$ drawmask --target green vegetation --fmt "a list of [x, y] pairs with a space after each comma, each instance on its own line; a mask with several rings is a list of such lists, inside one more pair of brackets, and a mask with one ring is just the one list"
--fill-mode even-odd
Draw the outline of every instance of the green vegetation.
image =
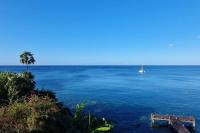
[[114, 127], [110, 124], [105, 124], [105, 126], [104, 127], [100, 127], [95, 130], [96, 131], [104, 132], [109, 131]]
[[109, 132], [114, 127], [105, 120], [106, 119], [101, 119], [93, 116], [89, 113], [87, 114], [83, 112], [84, 108], [85, 108], [85, 104], [77, 104], [75, 110], [74, 114], [66, 107], [59, 103], [56, 98], [53, 92], [45, 90], [41, 90], [35, 89], [35, 85], [34, 76], [29, 72], [17, 73], [8, 72], [4, 73], [0, 73], [0, 133], [92, 133]]
[[25, 72], [17, 74], [18, 73], [13, 73], [8, 72], [4, 73], [0, 73], [0, 104], [5, 104], [12, 103], [12, 102], [17, 100], [24, 96], [30, 95], [30, 93], [34, 90], [35, 86], [34, 76], [29, 72]]
[[20, 61], [21, 63], [26, 65], [27, 69], [28, 72], [28, 65], [36, 63], [35, 62], [35, 60], [32, 53], [30, 52], [24, 51], [26, 52], [23, 52], [20, 56]]

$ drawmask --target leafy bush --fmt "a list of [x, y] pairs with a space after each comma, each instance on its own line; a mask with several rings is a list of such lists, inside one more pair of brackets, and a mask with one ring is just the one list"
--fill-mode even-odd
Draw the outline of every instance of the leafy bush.
[[6, 102], [8, 98], [8, 91], [5, 85], [7, 83], [8, 79], [8, 77], [7, 79], [8, 75], [4, 73], [0, 73], [0, 102], [1, 104]]
[[[36, 95], [32, 95], [26, 100], [20, 103], [16, 102], [6, 107], [0, 109], [1, 113], [0, 119], [6, 119], [10, 121], [7, 125], [14, 127], [15, 131], [17, 132], [19, 131], [20, 133], [25, 132], [38, 132], [45, 133], [48, 131], [49, 133], [53, 132], [57, 133], [57, 131], [62, 132], [60, 131], [64, 132], [66, 130], [64, 126], [59, 126], [63, 124], [58, 123], [60, 122], [65, 122], [66, 125], [70, 117], [70, 115], [66, 113], [68, 112], [63, 113], [59, 107], [57, 105], [55, 101], [47, 96], [44, 96], [40, 97]], [[62, 117], [58, 117], [61, 113], [63, 117], [64, 115], [65, 117], [64, 118], [68, 117], [69, 118], [64, 120], [66, 121], [61, 120]], [[3, 122], [4, 124], [4, 128], [5, 126], [5, 122]]]
[[77, 104], [75, 108], [75, 111], [73, 119], [73, 129], [76, 129], [75, 130], [75, 131], [73, 130], [72, 132], [72, 133], [76, 131], [78, 130], [79, 132], [84, 133], [96, 133], [105, 132], [103, 133], [110, 131], [114, 127], [110, 124], [108, 124], [108, 122], [104, 119], [106, 118], [101, 119], [93, 116], [89, 113], [87, 114], [86, 115], [83, 111], [85, 107], [85, 104], [83, 103], [81, 104]]
[[25, 72], [20, 74], [14, 73], [0, 73], [0, 101], [1, 105], [2, 103], [6, 104], [5, 103], [13, 102], [18, 99], [24, 96], [32, 94], [31, 93], [31, 91], [33, 91], [35, 87], [35, 84], [34, 77], [31, 73], [27, 72]]
[[[34, 95], [29, 98], [27, 103], [31, 109], [31, 113], [27, 119], [27, 123], [29, 131], [38, 131], [45, 132], [44, 128], [45, 124], [46, 126], [47, 124], [49, 128], [56, 127], [54, 125], [50, 126], [52, 124], [51, 122], [55, 123], [49, 119], [51, 118], [49, 117], [53, 117], [56, 113], [58, 113], [60, 110], [56, 103], [52, 98], [51, 100], [48, 96], [44, 96], [40, 97], [36, 95]], [[49, 130], [51, 129], [47, 129]], [[56, 118], [55, 119], [56, 121]], [[47, 123], [48, 121], [48, 124]]]
[[43, 90], [35, 90], [34, 93], [39, 96], [48, 96], [50, 98], [54, 99], [56, 102], [57, 100], [54, 92], [47, 90], [41, 89]]

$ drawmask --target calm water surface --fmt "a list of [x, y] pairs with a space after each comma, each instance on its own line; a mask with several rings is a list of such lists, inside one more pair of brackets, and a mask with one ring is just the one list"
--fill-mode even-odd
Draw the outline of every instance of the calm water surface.
[[[196, 129], [198, 133], [200, 130], [199, 121], [200, 123], [200, 66], [145, 66], [146, 73], [143, 75], [138, 74], [139, 66], [37, 66], [29, 68], [34, 73], [37, 84], [37, 88], [47, 88], [55, 92], [58, 98], [68, 106], [73, 109], [74, 105], [85, 101], [87, 104], [86, 112], [89, 111], [93, 114], [110, 119], [115, 123], [114, 133], [169, 133], [170, 131], [166, 129], [150, 129], [150, 114], [153, 113], [182, 115], [184, 116], [191, 115], [196, 117], [197, 121], [197, 125]], [[9, 71], [20, 72], [24, 70], [24, 67], [14, 66], [0, 66], [0, 71]]]

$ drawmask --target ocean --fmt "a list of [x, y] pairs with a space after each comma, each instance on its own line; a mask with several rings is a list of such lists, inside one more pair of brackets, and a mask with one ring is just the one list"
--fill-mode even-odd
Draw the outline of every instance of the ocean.
[[[82, 102], [86, 103], [85, 113], [91, 112], [91, 114], [96, 115], [100, 117], [104, 117], [108, 120], [112, 120], [115, 126], [113, 133], [170, 133], [170, 130], [166, 128], [157, 128], [152, 129], [150, 125], [150, 113], [167, 114], [171, 114], [181, 116], [194, 116], [196, 119], [196, 132], [200, 132], [200, 66], [143, 66], [146, 72], [142, 74], [137, 73], [141, 66], [31, 66], [30, 71], [35, 75], [35, 79], [37, 83], [37, 88], [41, 89], [42, 88], [52, 90], [56, 95], [58, 99], [73, 110], [75, 105]], [[0, 66], [0, 71], [6, 72], [4, 71], [20, 72], [24, 71], [26, 67], [18, 66]]]

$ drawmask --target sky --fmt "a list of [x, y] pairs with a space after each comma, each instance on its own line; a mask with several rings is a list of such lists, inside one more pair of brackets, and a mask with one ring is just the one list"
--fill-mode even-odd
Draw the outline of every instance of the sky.
[[31, 51], [34, 55], [36, 59], [36, 65], [136, 65], [140, 64], [149, 65], [200, 65], [200, 0], [0, 0], [0, 65], [19, 65], [19, 54], [25, 51]]

